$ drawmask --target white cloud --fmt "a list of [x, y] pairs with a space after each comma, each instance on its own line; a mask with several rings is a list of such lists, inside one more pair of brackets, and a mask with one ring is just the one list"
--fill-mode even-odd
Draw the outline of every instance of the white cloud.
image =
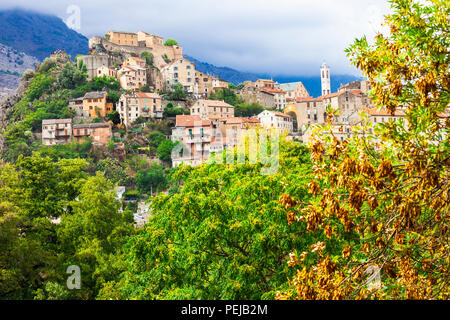
[[229, 0], [225, 1], [211, 0], [179, 0], [175, 1], [153, 0], [142, 1], [134, 0], [101, 0], [97, 1], [85, 0], [42, 0], [38, 3], [27, 0], [2, 0], [0, 8], [18, 6], [58, 15], [65, 20], [68, 16], [66, 10], [69, 5], [78, 5], [81, 10], [81, 27], [79, 31], [87, 36], [104, 34], [109, 29], [133, 31], [142, 30], [159, 35], [176, 39], [184, 48], [184, 52], [199, 59], [218, 65], [232, 67], [244, 71], [276, 74], [299, 75], [310, 75], [315, 74], [324, 60], [329, 64], [335, 74], [360, 74], [350, 64], [343, 50], [350, 45], [354, 38], [364, 35], [373, 36], [389, 7], [386, 0], [371, 0], [367, 1], [355, 0], [276, 0]]

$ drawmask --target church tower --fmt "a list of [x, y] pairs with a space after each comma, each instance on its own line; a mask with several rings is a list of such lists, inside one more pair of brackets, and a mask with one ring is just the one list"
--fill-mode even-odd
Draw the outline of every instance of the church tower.
[[325, 95], [329, 94], [331, 93], [330, 82], [330, 70], [326, 63], [324, 62], [321, 67], [321, 80], [322, 96]]

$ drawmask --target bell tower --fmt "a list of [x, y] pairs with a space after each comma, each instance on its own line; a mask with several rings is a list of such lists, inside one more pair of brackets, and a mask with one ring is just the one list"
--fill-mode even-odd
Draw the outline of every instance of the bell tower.
[[326, 95], [331, 93], [330, 82], [330, 70], [326, 63], [324, 62], [321, 67], [321, 80], [322, 96]]

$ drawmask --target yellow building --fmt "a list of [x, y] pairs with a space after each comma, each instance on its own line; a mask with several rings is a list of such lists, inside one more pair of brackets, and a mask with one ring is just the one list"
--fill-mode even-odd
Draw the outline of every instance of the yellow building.
[[104, 117], [113, 110], [113, 104], [107, 101], [107, 91], [102, 91], [100, 92], [87, 92], [83, 98], [83, 110], [89, 112], [89, 116], [93, 118], [100, 117]]

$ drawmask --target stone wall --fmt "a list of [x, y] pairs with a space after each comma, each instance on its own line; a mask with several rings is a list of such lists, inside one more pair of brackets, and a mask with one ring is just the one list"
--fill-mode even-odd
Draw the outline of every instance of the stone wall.
[[173, 60], [178, 58], [182, 58], [182, 46], [167, 46], [156, 43], [151, 47], [141, 46], [130, 46], [118, 45], [100, 37], [93, 37], [89, 39], [89, 44], [90, 50], [94, 50], [99, 45], [104, 47], [107, 51], [112, 52], [116, 54], [121, 54], [127, 56], [136, 56], [140, 57], [142, 53], [146, 51], [152, 53], [153, 57], [153, 62], [156, 67], [160, 68], [167, 64], [164, 59], [162, 55], [166, 54], [169, 60]]

